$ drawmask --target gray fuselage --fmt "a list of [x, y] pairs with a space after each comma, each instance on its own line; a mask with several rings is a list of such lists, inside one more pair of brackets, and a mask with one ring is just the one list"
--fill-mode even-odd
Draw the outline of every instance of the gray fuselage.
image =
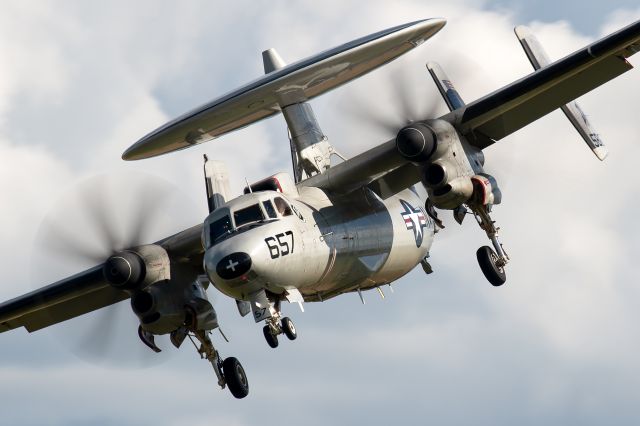
[[221, 292], [238, 300], [249, 300], [251, 294], [264, 290], [279, 296], [289, 289], [298, 289], [306, 301], [321, 301], [346, 292], [368, 289], [390, 283], [412, 270], [427, 254], [433, 241], [434, 223], [424, 212], [423, 201], [413, 190], [405, 190], [385, 200], [366, 187], [343, 196], [331, 196], [321, 189], [300, 186], [296, 197], [273, 191], [263, 191], [246, 194], [229, 201], [209, 215], [205, 221], [203, 243], [206, 249], [204, 265], [211, 281]]

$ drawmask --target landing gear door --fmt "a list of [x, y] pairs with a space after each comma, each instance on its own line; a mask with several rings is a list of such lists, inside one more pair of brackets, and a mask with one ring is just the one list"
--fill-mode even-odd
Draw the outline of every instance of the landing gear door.
[[262, 290], [257, 292], [250, 295], [250, 300], [251, 308], [255, 322], [257, 323], [272, 317], [274, 312], [272, 312], [271, 304], [268, 299], [264, 290]]

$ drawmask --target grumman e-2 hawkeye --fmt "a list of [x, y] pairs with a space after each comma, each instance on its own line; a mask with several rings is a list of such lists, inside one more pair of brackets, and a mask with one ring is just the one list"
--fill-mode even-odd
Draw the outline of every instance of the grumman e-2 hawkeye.
[[[197, 145], [281, 112], [288, 126], [294, 175], [279, 173], [247, 186], [241, 196], [230, 197], [225, 164], [205, 159], [204, 167], [209, 214], [204, 222], [154, 243], [122, 248], [94, 267], [0, 305], [0, 333], [24, 326], [30, 333], [127, 299], [139, 321], [138, 336], [152, 350], [159, 351], [153, 336], [169, 334], [173, 344], [179, 348], [187, 337], [199, 343], [199, 355], [211, 362], [221, 388], [228, 387], [236, 398], [244, 398], [250, 391], [246, 374], [236, 357], [223, 358], [213, 344], [210, 332], [218, 327], [217, 315], [206, 294], [210, 286], [235, 300], [241, 316], [251, 313], [256, 323], [263, 322], [264, 336], [271, 347], [277, 347], [280, 334], [295, 340], [296, 330], [291, 319], [281, 314], [282, 301], [298, 303], [324, 301], [342, 294], [376, 289], [396, 281], [420, 264], [428, 274], [432, 272], [427, 257], [440, 224], [435, 209], [451, 210], [459, 223], [470, 211], [492, 243], [477, 250], [479, 266], [490, 283], [497, 287], [506, 281], [505, 268], [510, 258], [498, 237], [498, 228], [491, 217], [491, 210], [502, 198], [496, 179], [485, 172], [483, 149], [560, 107], [600, 161], [608, 152], [574, 99], [633, 68], [626, 59], [640, 49], [640, 20], [553, 63], [529, 30], [518, 26], [515, 33], [536, 71], [467, 105], [439, 65], [430, 63], [426, 66], [450, 111], [441, 117], [424, 117], [396, 130], [398, 136], [359, 155], [332, 165], [332, 157], [340, 156], [319, 127], [308, 100], [362, 75], [421, 45], [444, 27], [445, 19], [426, 19], [387, 29], [286, 66], [274, 49], [263, 52], [264, 76], [226, 95], [173, 120], [139, 140], [122, 155], [125, 160], [144, 159]], [[421, 183], [427, 192], [426, 200], [413, 187]]]

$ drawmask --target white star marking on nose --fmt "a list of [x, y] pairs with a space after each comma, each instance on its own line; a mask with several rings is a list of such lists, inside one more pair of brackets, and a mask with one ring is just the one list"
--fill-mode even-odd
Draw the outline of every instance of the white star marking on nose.
[[231, 259], [229, 259], [229, 263], [226, 267], [226, 269], [231, 269], [232, 272], [235, 272], [235, 267], [239, 265], [239, 262], [236, 262]]

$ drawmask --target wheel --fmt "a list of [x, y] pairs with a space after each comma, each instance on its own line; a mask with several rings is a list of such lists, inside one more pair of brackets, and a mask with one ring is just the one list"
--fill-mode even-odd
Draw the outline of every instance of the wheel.
[[249, 391], [249, 386], [246, 374], [240, 362], [234, 357], [228, 357], [223, 362], [223, 372], [226, 383], [230, 391], [235, 398], [241, 399], [247, 396]]
[[269, 325], [265, 325], [263, 328], [263, 332], [265, 339], [271, 348], [275, 348], [278, 347], [278, 339], [276, 335], [272, 334]]
[[503, 267], [498, 267], [496, 264], [498, 257], [494, 250], [487, 246], [483, 246], [476, 251], [478, 262], [483, 273], [489, 282], [494, 286], [499, 286], [505, 283], [506, 279], [506, 274]]
[[284, 317], [281, 321], [281, 326], [284, 333], [287, 337], [290, 340], [294, 340], [297, 338], [297, 334], [295, 326], [292, 320], [288, 317]]

